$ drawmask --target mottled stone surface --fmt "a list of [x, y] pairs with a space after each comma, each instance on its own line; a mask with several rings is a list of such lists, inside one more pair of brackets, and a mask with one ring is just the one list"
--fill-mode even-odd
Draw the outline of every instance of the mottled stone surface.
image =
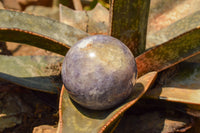
[[77, 43], [70, 49], [65, 57], [62, 70], [62, 77], [64, 84], [68, 91], [71, 98], [75, 101], [81, 105], [90, 109], [101, 110], [110, 108], [121, 102], [129, 96], [132, 90], [132, 86], [135, 84], [136, 74], [137, 76], [136, 64], [133, 56], [129, 49], [120, 41], [112, 37], [108, 36], [100, 35], [91, 36], [81, 40]]

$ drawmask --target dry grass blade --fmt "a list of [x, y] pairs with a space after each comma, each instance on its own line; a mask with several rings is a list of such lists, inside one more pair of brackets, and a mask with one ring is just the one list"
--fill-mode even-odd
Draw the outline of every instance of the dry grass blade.
[[78, 10], [83, 10], [83, 8], [80, 0], [73, 0], [73, 4], [75, 9]]

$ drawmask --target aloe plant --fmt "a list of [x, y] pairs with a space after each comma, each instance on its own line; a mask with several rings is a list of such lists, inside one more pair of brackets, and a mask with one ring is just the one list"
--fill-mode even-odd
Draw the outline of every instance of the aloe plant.
[[[183, 29], [177, 28], [180, 23], [187, 23], [187, 20], [200, 19], [199, 12], [183, 19], [186, 20], [178, 21], [164, 30], [163, 30], [151, 35], [153, 43], [160, 44], [146, 51], [145, 52], [147, 25], [150, 2], [149, 0], [133, 0], [129, 1], [115, 0], [110, 0], [110, 18], [108, 31], [108, 35], [118, 38], [127, 45], [136, 57], [136, 60], [138, 72], [138, 78], [133, 89], [134, 91], [130, 96], [130, 97], [117, 107], [108, 110], [100, 111], [96, 111], [83, 108], [69, 98], [68, 93], [62, 84], [59, 76], [63, 59], [63, 57], [36, 56], [32, 57], [28, 56], [24, 57], [9, 57], [2, 55], [0, 57], [2, 62], [0, 66], [0, 78], [25, 87], [28, 88], [49, 93], [60, 93], [59, 121], [57, 133], [74, 132], [113, 132], [123, 117], [123, 114], [139, 100], [143, 95], [147, 98], [151, 98], [190, 104], [191, 105], [199, 105], [199, 88], [198, 84], [199, 74], [199, 63], [195, 62], [195, 67], [190, 66], [191, 62], [178, 64], [200, 53], [200, 25], [199, 21], [195, 21], [193, 25]], [[65, 55], [70, 47], [79, 40], [90, 35], [89, 33], [83, 31], [60, 22], [43, 17], [36, 16], [24, 13], [7, 10], [0, 10], [0, 24], [0, 41], [7, 41], [24, 43], [57, 53], [61, 55]], [[181, 66], [182, 70], [169, 81], [169, 84], [161, 85], [156, 82], [162, 78], [161, 74], [178, 65]], [[179, 32], [169, 35], [165, 33], [176, 27]], [[165, 36], [165, 40], [161, 41], [156, 37], [160, 35]], [[61, 88], [62, 86], [61, 92], [58, 92], [57, 88]], [[187, 86], [182, 92], [182, 86]], [[171, 90], [180, 94], [175, 95]], [[186, 97], [189, 93], [193, 97]], [[7, 70], [7, 66], [12, 69]], [[191, 89], [193, 86], [196, 90]], [[196, 76], [195, 80], [192, 78]]]

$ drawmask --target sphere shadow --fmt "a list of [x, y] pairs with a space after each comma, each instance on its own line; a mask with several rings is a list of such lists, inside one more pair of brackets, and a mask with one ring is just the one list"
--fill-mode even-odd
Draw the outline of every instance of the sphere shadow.
[[[119, 111], [121, 111], [119, 110], [125, 107], [126, 108], [125, 105], [130, 104], [128, 103], [134, 100], [144, 91], [144, 87], [143, 84], [139, 83], [136, 83], [131, 94], [126, 100], [122, 101], [122, 103], [110, 109], [104, 110], [94, 110], [88, 109], [84, 107], [81, 106], [70, 98], [71, 101], [77, 110], [82, 114], [87, 117], [95, 119], [106, 119], [109, 115], [113, 113], [113, 115]], [[122, 113], [126, 110], [129, 108], [129, 107], [126, 109], [125, 109]]]

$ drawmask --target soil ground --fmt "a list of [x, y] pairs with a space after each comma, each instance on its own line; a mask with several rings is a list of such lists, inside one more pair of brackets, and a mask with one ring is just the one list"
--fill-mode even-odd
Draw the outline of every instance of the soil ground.
[[[20, 104], [27, 105], [30, 109], [30, 111], [24, 112], [20, 112], [19, 117], [23, 118], [22, 119], [21, 123], [15, 126], [4, 130], [2, 133], [32, 133], [33, 131], [34, 130], [34, 133], [45, 133], [45, 130], [51, 131], [56, 131], [56, 126], [58, 122], [58, 109], [59, 95], [53, 94], [44, 93], [27, 89], [14, 84], [9, 83], [5, 81], [0, 81], [0, 94], [5, 93], [7, 94], [3, 97], [5, 97], [9, 96], [18, 98]], [[0, 54], [16, 56], [35, 55], [56, 55], [56, 54], [31, 46], [14, 43], [8, 43], [5, 45], [6, 44], [1, 45], [1, 52]], [[42, 125], [50, 125], [52, 126], [48, 126], [36, 127]], [[33, 129], [37, 127], [35, 130]], [[3, 99], [2, 102], [4, 102]]]

